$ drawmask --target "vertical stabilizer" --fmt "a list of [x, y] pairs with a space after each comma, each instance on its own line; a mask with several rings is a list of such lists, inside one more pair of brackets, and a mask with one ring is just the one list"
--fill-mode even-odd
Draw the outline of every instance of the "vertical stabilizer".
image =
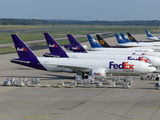
[[32, 52], [28, 46], [24, 44], [22, 40], [20, 39], [18, 35], [14, 34], [11, 35], [13, 41], [18, 55], [20, 59], [27, 58], [36, 58], [36, 55]]
[[[47, 54], [49, 55], [53, 55], [63, 57], [68, 57], [68, 55], [66, 53], [61, 47], [54, 39], [49, 33], [44, 33], [45, 38], [48, 45], [49, 51], [50, 49], [50, 54]], [[43, 56], [47, 56], [48, 55], [46, 54]]]
[[77, 39], [72, 36], [71, 34], [67, 34], [68, 40], [70, 41], [70, 45], [63, 46], [66, 48], [74, 52], [86, 52], [86, 51], [83, 46], [79, 43]]
[[147, 37], [153, 37], [153, 35], [147, 30], [145, 30]]
[[127, 33], [128, 37], [131, 41], [132, 42], [137, 42], [138, 44], [138, 41], [132, 36], [134, 35], [131, 35], [128, 31]]
[[24, 65], [25, 66], [34, 68], [44, 70], [45, 70], [47, 69], [43, 67], [36, 56], [24, 42], [15, 34], [12, 34], [11, 36], [13, 40], [15, 47], [16, 50], [19, 57], [20, 58], [17, 58], [11, 59], [11, 62], [18, 64]]
[[102, 46], [100, 46], [100, 45], [91, 35], [87, 35], [89, 42], [91, 46], [91, 48], [102, 48]]
[[126, 43], [119, 34], [115, 33], [116, 39], [119, 45], [120, 44], [125, 44]]
[[103, 47], [107, 47], [110, 48], [111, 47], [101, 36], [97, 34], [96, 36], [100, 45]]
[[131, 42], [124, 33], [120, 33], [120, 35], [121, 35], [123, 40], [125, 40], [125, 42]]

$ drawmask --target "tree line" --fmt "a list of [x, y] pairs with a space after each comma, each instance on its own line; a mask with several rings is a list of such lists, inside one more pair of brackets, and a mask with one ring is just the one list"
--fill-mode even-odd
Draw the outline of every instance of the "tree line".
[[121, 26], [133, 26], [131, 25], [136, 26], [160, 26], [160, 20], [137, 20], [121, 21], [100, 21], [96, 20], [94, 21], [90, 21], [74, 20], [47, 20], [31, 19], [13, 19], [1, 18], [0, 21], [0, 25], [46, 25], [48, 24], [57, 25], [61, 24], [66, 25], [103, 25], [110, 26], [114, 25]]

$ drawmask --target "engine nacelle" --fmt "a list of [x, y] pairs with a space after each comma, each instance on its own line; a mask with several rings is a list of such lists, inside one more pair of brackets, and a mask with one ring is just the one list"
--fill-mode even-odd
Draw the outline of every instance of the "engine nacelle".
[[99, 79], [103, 77], [106, 78], [106, 73], [109, 71], [107, 69], [103, 68], [94, 68], [96, 69], [92, 69], [89, 74], [91, 74], [93, 77], [98, 78], [99, 78]]

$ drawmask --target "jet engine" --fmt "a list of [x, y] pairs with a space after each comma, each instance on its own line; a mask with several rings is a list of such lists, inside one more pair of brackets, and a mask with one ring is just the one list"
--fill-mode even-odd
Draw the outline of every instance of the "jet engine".
[[106, 78], [106, 73], [109, 71], [107, 69], [103, 68], [94, 68], [96, 69], [92, 69], [89, 74], [90, 74], [94, 77], [99, 79], [103, 77]]

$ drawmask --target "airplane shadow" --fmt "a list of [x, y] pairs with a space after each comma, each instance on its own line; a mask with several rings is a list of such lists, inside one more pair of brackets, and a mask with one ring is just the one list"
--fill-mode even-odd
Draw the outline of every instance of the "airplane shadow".
[[[67, 80], [73, 79], [74, 81], [74, 77], [70, 76], [60, 75], [48, 74], [44, 74], [42, 75], [46, 75], [46, 77], [38, 76], [20, 76], [16, 75], [18, 76], [12, 76], [14, 75], [10, 76], [10, 75], [4, 77], [10, 77], [19, 78], [30, 78], [28, 79], [33, 78], [39, 78], [41, 80], [58, 80], [62, 79]], [[2, 77], [4, 76], [0, 76], [1, 77]]]

